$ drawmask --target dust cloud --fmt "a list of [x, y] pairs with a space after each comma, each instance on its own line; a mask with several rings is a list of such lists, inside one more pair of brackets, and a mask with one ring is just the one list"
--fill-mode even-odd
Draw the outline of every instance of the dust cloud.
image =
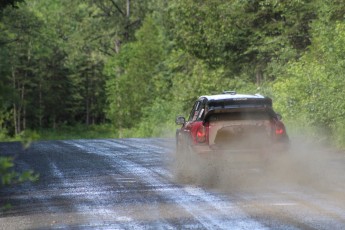
[[[174, 168], [176, 182], [184, 184], [192, 184], [209, 188], [220, 189], [221, 191], [236, 192], [244, 192], [267, 191], [279, 188], [306, 188], [329, 193], [341, 193], [345, 188], [345, 153], [306, 139], [297, 136], [291, 138], [291, 146], [289, 150], [285, 152], [271, 152], [264, 155], [252, 153], [248, 154], [240, 153], [228, 153], [209, 155], [198, 155], [189, 151], [176, 153]], [[345, 201], [345, 194], [343, 198]]]

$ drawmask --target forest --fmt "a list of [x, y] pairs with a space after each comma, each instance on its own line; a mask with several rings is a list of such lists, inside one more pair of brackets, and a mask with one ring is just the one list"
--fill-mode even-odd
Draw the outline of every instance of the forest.
[[174, 120], [178, 114], [187, 115], [194, 100], [200, 95], [218, 93], [224, 90], [234, 90], [240, 93], [258, 93], [273, 98], [275, 110], [281, 113], [290, 133], [306, 134], [341, 147], [345, 147], [345, 96], [345, 5], [343, 0], [213, 0], [206, 1], [192, 0], [147, 0], [143, 1], [123, 0], [1, 0], [0, 5], [0, 140], [44, 139], [60, 131], [65, 135], [55, 138], [68, 138], [69, 131], [79, 137], [86, 132], [93, 132], [95, 137], [173, 137], [176, 127]]

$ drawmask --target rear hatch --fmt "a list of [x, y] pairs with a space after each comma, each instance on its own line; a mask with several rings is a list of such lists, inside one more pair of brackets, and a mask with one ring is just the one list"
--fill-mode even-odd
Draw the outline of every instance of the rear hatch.
[[207, 121], [209, 125], [209, 146], [213, 149], [244, 151], [255, 151], [266, 148], [270, 145], [272, 132], [272, 127], [271, 122], [272, 116], [271, 112], [266, 109], [250, 108], [248, 109], [239, 109], [219, 111], [213, 111], [207, 116]]

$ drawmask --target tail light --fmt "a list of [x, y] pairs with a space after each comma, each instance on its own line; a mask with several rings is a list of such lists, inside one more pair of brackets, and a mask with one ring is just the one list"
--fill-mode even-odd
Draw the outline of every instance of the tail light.
[[199, 143], [204, 143], [206, 140], [207, 131], [205, 126], [202, 125], [198, 127], [196, 134], [196, 141]]
[[283, 135], [285, 133], [285, 129], [283, 125], [281, 124], [277, 124], [276, 127], [275, 131], [276, 135]]
[[282, 128], [277, 128], [276, 130], [276, 134], [279, 135], [285, 134], [284, 133], [284, 129]]

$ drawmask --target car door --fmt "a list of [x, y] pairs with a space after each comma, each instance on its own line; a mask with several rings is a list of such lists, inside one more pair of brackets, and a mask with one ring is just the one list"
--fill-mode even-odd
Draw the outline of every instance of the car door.
[[194, 139], [192, 131], [193, 131], [195, 126], [202, 122], [203, 114], [204, 116], [205, 106], [203, 100], [200, 100], [196, 101], [190, 113], [188, 120], [184, 125], [181, 130], [185, 141], [190, 144], [194, 142]]

